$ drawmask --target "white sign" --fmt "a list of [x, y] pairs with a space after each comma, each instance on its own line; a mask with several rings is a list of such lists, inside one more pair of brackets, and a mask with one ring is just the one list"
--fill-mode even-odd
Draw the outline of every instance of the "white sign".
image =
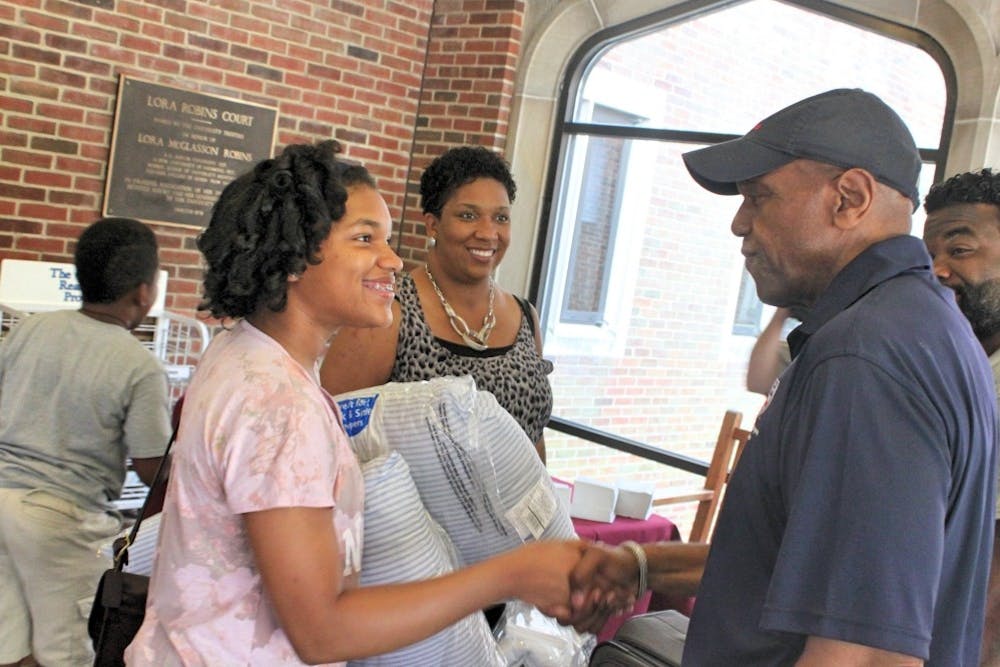
[[[82, 303], [82, 296], [76, 278], [75, 266], [70, 263], [47, 262], [6, 258], [0, 262], [0, 303], [28, 313], [61, 309], [76, 308]], [[157, 298], [149, 314], [155, 316], [163, 313], [168, 277], [167, 271], [160, 270]]]

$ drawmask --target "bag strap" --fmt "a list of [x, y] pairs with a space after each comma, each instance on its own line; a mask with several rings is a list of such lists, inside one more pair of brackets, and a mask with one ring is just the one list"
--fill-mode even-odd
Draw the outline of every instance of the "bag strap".
[[532, 336], [534, 337], [536, 330], [534, 317], [532, 313], [531, 306], [527, 299], [514, 295], [513, 295], [528, 322]]
[[177, 436], [179, 422], [174, 428], [166, 446], [144, 502], [137, 518], [123, 544], [114, 554], [114, 571], [121, 571], [127, 561], [127, 550], [134, 542], [147, 508], [154, 493], [161, 483], [165, 483], [164, 475], [169, 459], [169, 452]]

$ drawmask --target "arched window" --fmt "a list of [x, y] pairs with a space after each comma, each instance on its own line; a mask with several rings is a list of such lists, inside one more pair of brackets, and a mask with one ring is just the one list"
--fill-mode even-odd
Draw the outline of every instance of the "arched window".
[[[750, 420], [762, 400], [743, 391], [748, 349], [771, 310], [759, 302], [729, 225], [740, 198], [711, 195], [693, 182], [681, 162], [680, 153], [742, 135], [759, 120], [797, 100], [834, 87], [860, 87], [880, 96], [901, 115], [914, 135], [925, 162], [921, 178], [922, 194], [942, 174], [954, 100], [951, 68], [941, 49], [925, 34], [819, 1], [750, 0], [737, 3], [688, 3], [595, 35], [580, 49], [565, 80], [562, 118], [553, 152], [535, 278], [547, 356], [554, 360], [555, 415], [610, 432], [683, 452], [685, 432], [710, 433], [727, 407], [742, 407]], [[915, 215], [915, 233], [920, 234], [922, 212]], [[550, 436], [550, 449], [558, 450], [558, 436]]]

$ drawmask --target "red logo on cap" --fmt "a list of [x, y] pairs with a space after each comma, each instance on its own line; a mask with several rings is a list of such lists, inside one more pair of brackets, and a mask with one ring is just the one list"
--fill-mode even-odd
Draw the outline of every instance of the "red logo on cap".
[[751, 132], [756, 131], [760, 129], [763, 123], [763, 121], [759, 122], [751, 129]]

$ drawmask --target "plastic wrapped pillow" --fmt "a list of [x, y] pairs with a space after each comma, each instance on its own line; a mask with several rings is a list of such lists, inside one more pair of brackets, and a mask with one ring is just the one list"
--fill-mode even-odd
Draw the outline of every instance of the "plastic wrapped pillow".
[[458, 550], [461, 565], [472, 564], [515, 547], [530, 539], [568, 539], [576, 537], [567, 511], [557, 500], [550, 477], [531, 443], [514, 418], [501, 407], [491, 393], [477, 389], [471, 376], [439, 378], [423, 382], [392, 383], [336, 396], [352, 446], [361, 461], [388, 451], [398, 451], [407, 462], [427, 512], [443, 527]]
[[[365, 484], [364, 541], [362, 560], [361, 585], [365, 586], [421, 580], [448, 573], [455, 569], [457, 558], [454, 548], [447, 536], [426, 511], [419, 497], [406, 463], [398, 453], [394, 452], [371, 460], [362, 465]], [[488, 667], [505, 665], [482, 613], [476, 612], [423, 641], [386, 654], [354, 661], [348, 664], [408, 667], [416, 665], [474, 665]]]
[[580, 634], [571, 627], [559, 625], [554, 619], [544, 615], [535, 607], [522, 601], [508, 602], [494, 633], [498, 640], [499, 647], [506, 664], [521, 667], [586, 667], [596, 644], [596, 637], [591, 634]]

